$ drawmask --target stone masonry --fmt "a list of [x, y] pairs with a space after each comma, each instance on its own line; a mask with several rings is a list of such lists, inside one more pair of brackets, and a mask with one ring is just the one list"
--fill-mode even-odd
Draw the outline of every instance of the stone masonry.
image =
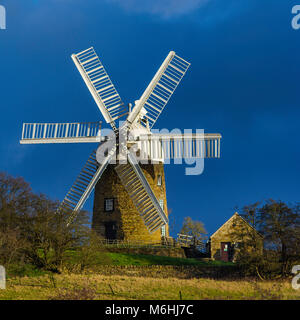
[[[150, 235], [144, 223], [132, 201], [114, 169], [114, 165], [109, 164], [95, 188], [93, 215], [92, 223], [92, 227], [98, 234], [103, 239], [107, 238], [107, 225], [112, 224], [116, 233], [114, 237], [119, 240], [146, 241], [144, 242], [160, 241], [162, 234], [161, 228]], [[150, 185], [158, 200], [163, 200], [163, 209], [166, 214], [168, 213], [167, 208], [166, 190], [165, 183], [164, 167], [162, 163], [158, 164], [148, 164], [140, 165]], [[105, 211], [105, 199], [113, 199], [114, 207], [110, 212]], [[168, 236], [169, 234], [168, 226], [166, 226], [165, 235]], [[161, 176], [161, 186], [158, 185], [158, 176]]]

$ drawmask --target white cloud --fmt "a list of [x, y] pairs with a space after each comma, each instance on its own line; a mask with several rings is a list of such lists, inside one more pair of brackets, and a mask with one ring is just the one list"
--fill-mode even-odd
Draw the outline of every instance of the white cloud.
[[175, 16], [177, 16], [191, 12], [197, 9], [209, 1], [210, 0], [107, 0], [107, 2], [112, 3], [116, 3], [126, 10], [128, 11], [140, 13], [148, 13], [160, 16], [165, 18], [169, 18]]

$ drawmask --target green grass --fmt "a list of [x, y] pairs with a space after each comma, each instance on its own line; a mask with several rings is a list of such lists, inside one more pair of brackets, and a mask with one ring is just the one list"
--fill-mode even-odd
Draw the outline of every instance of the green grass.
[[234, 265], [231, 263], [226, 263], [218, 261], [204, 261], [191, 258], [187, 259], [188, 258], [180, 258], [170, 257], [151, 255], [133, 254], [112, 253], [106, 253], [110, 259], [113, 265], [121, 266], [132, 265], [140, 266], [157, 265], [184, 265], [207, 266], [223, 266]]
[[[206, 266], [226, 266], [233, 265], [233, 263], [227, 263], [219, 261], [215, 261], [199, 260], [191, 258], [180, 258], [163, 256], [144, 254], [132, 254], [128, 253], [112, 252], [100, 251], [94, 254], [93, 259], [93, 265], [105, 265], [126, 266], [130, 265], [137, 266], [163, 265], [174, 265], [178, 266], [183, 265]], [[78, 255], [76, 251], [68, 251], [68, 261], [75, 264], [78, 263]]]

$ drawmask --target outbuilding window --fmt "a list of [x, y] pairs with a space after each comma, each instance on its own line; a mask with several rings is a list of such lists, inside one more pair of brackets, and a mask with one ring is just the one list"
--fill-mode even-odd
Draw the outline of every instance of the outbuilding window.
[[234, 246], [236, 249], [241, 249], [242, 245], [242, 242], [236, 242], [235, 241]]

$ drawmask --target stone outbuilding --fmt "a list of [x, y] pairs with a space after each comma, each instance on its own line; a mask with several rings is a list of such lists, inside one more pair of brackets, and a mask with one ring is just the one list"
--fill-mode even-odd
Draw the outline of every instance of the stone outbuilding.
[[243, 218], [235, 211], [235, 214], [227, 221], [210, 237], [209, 242], [209, 247], [210, 255], [213, 260], [220, 260], [226, 262], [234, 261], [237, 253], [241, 248], [243, 246], [247, 246], [247, 250], [256, 250], [262, 253], [263, 247], [263, 238], [261, 234], [254, 228]]

